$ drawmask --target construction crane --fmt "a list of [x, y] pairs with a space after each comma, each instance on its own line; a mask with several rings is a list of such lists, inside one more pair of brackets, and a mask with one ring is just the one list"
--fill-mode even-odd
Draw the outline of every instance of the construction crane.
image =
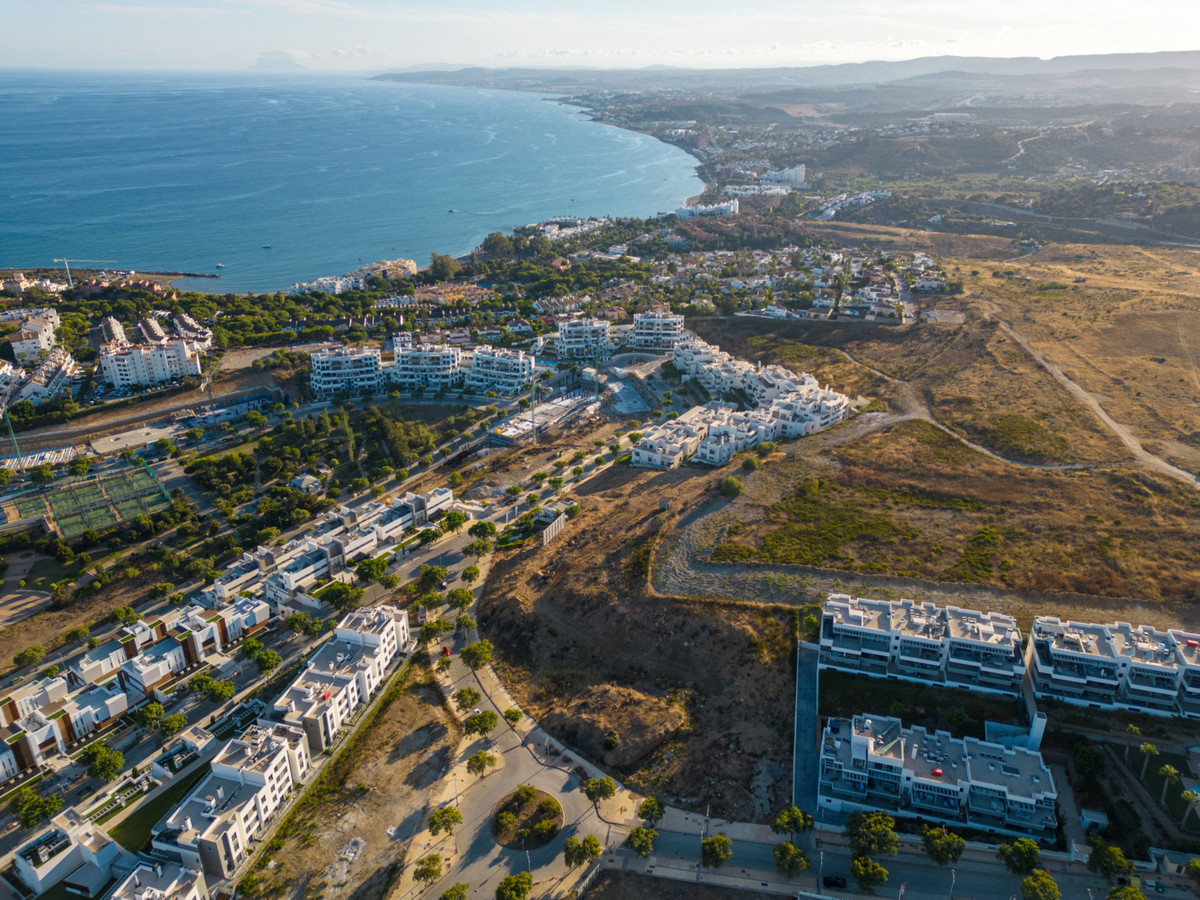
[[23, 459], [8, 412], [7, 407], [3, 408], [3, 415], [14, 450], [14, 458], [13, 471], [18, 472], [22, 471], [22, 463]]
[[70, 260], [63, 258], [55, 258], [53, 262], [63, 262], [68, 278], [69, 287], [73, 287], [73, 283], [69, 265], [70, 262], [83, 263], [103, 263], [116, 264], [116, 260], [79, 259]]

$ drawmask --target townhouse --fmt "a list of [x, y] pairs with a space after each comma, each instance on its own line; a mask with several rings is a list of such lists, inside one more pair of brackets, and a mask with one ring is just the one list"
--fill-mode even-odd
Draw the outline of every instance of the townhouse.
[[1023, 748], [1013, 748], [972, 738], [956, 739], [946, 731], [928, 732], [920, 726], [905, 728], [899, 718], [861, 715], [849, 720], [829, 719], [823, 732], [820, 746], [819, 805], [832, 811], [882, 810], [891, 814], [961, 825], [995, 833], [1052, 840], [1057, 826], [1055, 803], [1057, 796], [1053, 778], [1040, 753]]
[[819, 643], [819, 667], [894, 679], [1019, 696], [1026, 668], [1020, 634], [1013, 617], [993, 612], [983, 613], [951, 606], [943, 608], [906, 599], [895, 601], [856, 598], [843, 594], [829, 594], [824, 606]]
[[54, 347], [42, 360], [26, 381], [17, 391], [17, 400], [28, 400], [36, 406], [70, 390], [71, 381], [80, 375], [80, 367], [68, 351], [60, 347]]

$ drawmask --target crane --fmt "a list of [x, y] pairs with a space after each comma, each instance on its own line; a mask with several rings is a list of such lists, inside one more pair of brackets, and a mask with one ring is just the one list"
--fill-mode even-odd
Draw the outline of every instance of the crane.
[[79, 259], [71, 260], [62, 258], [55, 258], [53, 262], [63, 262], [68, 278], [69, 287], [73, 287], [73, 283], [69, 266], [69, 263], [73, 261], [77, 263], [109, 263], [116, 264], [116, 260]]

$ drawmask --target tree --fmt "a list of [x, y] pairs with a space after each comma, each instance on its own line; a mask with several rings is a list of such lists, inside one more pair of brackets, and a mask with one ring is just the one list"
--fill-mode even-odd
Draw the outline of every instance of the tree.
[[1126, 858], [1120, 847], [1112, 845], [1097, 835], [1093, 834], [1088, 838], [1093, 848], [1087, 863], [1088, 869], [1099, 874], [1106, 879], [1111, 879], [1119, 875], [1129, 875], [1133, 870], [1133, 865]]
[[139, 726], [150, 729], [156, 727], [164, 716], [165, 712], [161, 703], [155, 702], [151, 702], [138, 709], [132, 714], [135, 721]]
[[1114, 886], [1107, 895], [1106, 900], [1147, 900], [1146, 895], [1140, 890], [1132, 886]]
[[639, 804], [638, 811], [638, 817], [652, 824], [657, 823], [663, 816], [665, 812], [664, 805], [657, 799], [652, 797], [648, 797]]
[[467, 516], [462, 512], [458, 510], [451, 510], [445, 514], [440, 523], [440, 526], [445, 533], [453, 533], [460, 530], [467, 520]]
[[1170, 785], [1178, 783], [1180, 779], [1179, 771], [1174, 767], [1169, 764], [1165, 764], [1159, 768], [1158, 773], [1163, 779], [1163, 784], [1160, 796], [1160, 806], [1166, 807], [1165, 798], [1167, 789]]
[[470, 542], [464, 549], [466, 553], [478, 559], [491, 554], [494, 550], [494, 545], [491, 540], [483, 539]]
[[185, 715], [181, 714], [174, 714], [165, 717], [159, 722], [159, 727], [164, 739], [170, 738], [187, 727], [187, 720]]
[[1193, 857], [1189, 861], [1185, 868], [1184, 873], [1192, 882], [1196, 889], [1200, 891], [1200, 859]]
[[1044, 870], [1038, 870], [1024, 878], [1021, 884], [1021, 892], [1023, 900], [1060, 900], [1061, 894], [1057, 885], [1052, 876]]
[[22, 828], [33, 828], [42, 821], [48, 820], [60, 811], [62, 806], [61, 797], [56, 794], [43, 797], [31, 786], [27, 785], [20, 788], [14, 793], [10, 802], [10, 810]]
[[627, 843], [632, 850], [642, 857], [646, 857], [653, 851], [654, 843], [659, 834], [654, 829], [641, 826], [637, 826], [632, 829], [627, 838]]
[[898, 839], [894, 831], [894, 819], [886, 813], [877, 811], [869, 812], [856, 811], [848, 816], [844, 831], [849, 840], [852, 855], [858, 857], [895, 856], [899, 847]]
[[1124, 758], [1125, 765], [1129, 765], [1129, 752], [1137, 736], [1141, 735], [1140, 728], [1136, 725], [1131, 723], [1126, 726], [1126, 733], [1130, 736], [1125, 745]]
[[701, 847], [701, 865], [709, 868], [718, 868], [733, 856], [731, 840], [722, 832], [702, 840]]
[[776, 868], [779, 873], [789, 879], [809, 869], [811, 864], [805, 852], [789, 842], [784, 842], [774, 847], [774, 855], [776, 863]]
[[354, 586], [340, 581], [335, 581], [325, 588], [320, 598], [341, 612], [348, 612], [356, 609], [361, 602], [365, 592], [363, 588]]
[[282, 662], [282, 658], [278, 652], [273, 649], [266, 649], [259, 653], [255, 660], [256, 665], [262, 673], [268, 673], [279, 666]]
[[467, 532], [469, 536], [479, 539], [486, 539], [494, 537], [497, 532], [497, 528], [495, 524], [491, 522], [481, 520], [471, 525]]
[[524, 718], [522, 711], [515, 707], [507, 709], [504, 713], [504, 718], [514, 727]]
[[78, 625], [68, 630], [64, 635], [66, 643], [76, 643], [86, 640], [89, 636], [89, 630], [87, 625]]
[[887, 883], [889, 873], [882, 865], [865, 856], [856, 856], [852, 861], [851, 872], [859, 889], [866, 892], [873, 893], [873, 888]]
[[15, 655], [13, 659], [15, 664], [19, 667], [30, 666], [35, 666], [41, 662], [45, 657], [47, 652], [45, 647], [40, 645], [34, 645], [24, 649]]
[[76, 456], [70, 462], [68, 466], [69, 473], [73, 476], [83, 476], [87, 474], [91, 465], [91, 459], [81, 456]]
[[457, 882], [452, 886], [441, 894], [439, 900], [468, 900], [470, 884], [462, 882]]
[[473, 670], [477, 670], [491, 663], [494, 646], [487, 640], [480, 640], [472, 643], [463, 648], [460, 654], [461, 660]]
[[463, 632], [469, 632], [476, 628], [477, 623], [470, 615], [463, 613], [456, 617], [455, 624], [456, 631]]
[[996, 855], [1014, 875], [1026, 875], [1032, 872], [1038, 864], [1040, 857], [1040, 846], [1034, 841], [1027, 838], [1019, 838], [1012, 841], [1000, 844]]
[[428, 825], [428, 829], [431, 835], [436, 836], [444, 831], [448, 834], [452, 834], [454, 827], [464, 821], [461, 812], [453, 806], [447, 806], [439, 809], [431, 814]]
[[485, 710], [467, 717], [463, 724], [463, 730], [467, 735], [476, 734], [485, 737], [498, 726], [499, 718], [495, 712], [490, 710]]
[[610, 799], [616, 795], [616, 784], [610, 775], [599, 778], [591, 778], [586, 781], [583, 787], [585, 795], [597, 808], [601, 800]]
[[461, 268], [461, 264], [452, 256], [434, 252], [431, 256], [431, 262], [428, 270], [433, 279], [438, 282], [451, 280], [457, 275]]
[[566, 839], [564, 850], [564, 862], [571, 868], [591, 863], [598, 859], [602, 853], [602, 847], [598, 839], [593, 835], [588, 835], [581, 840], [573, 836]]
[[419, 571], [418, 590], [422, 592], [431, 591], [438, 587], [449, 578], [449, 569], [443, 566], [437, 565], [422, 564]]
[[422, 858], [415, 864], [413, 875], [415, 880], [422, 883], [429, 884], [441, 878], [443, 873], [442, 859], [439, 854], [433, 853]]
[[720, 491], [722, 495], [731, 499], [740, 496], [744, 489], [743, 483], [737, 478], [733, 476], [728, 476], [721, 481], [720, 486]]
[[470, 607], [474, 601], [474, 595], [471, 590], [464, 588], [454, 588], [447, 593], [446, 600], [453, 609], [464, 610]]
[[524, 806], [531, 802], [537, 795], [537, 791], [532, 785], [526, 784], [518, 787], [514, 794], [513, 798], [519, 808]]
[[479, 750], [468, 759], [467, 766], [468, 773], [478, 776], [483, 776], [486, 772], [488, 768], [493, 767], [497, 764], [497, 757], [483, 750]]
[[495, 895], [495, 900], [527, 900], [532, 886], [532, 875], [528, 872], [520, 872], [513, 875], [507, 876], [498, 883]]
[[246, 638], [242, 645], [242, 652], [246, 659], [251, 661], [255, 660], [264, 648], [262, 642], [254, 638]]
[[43, 485], [52, 481], [54, 476], [52, 468], [49, 464], [42, 464], [32, 468], [29, 473], [31, 481], [35, 484]]
[[782, 810], [777, 816], [771, 826], [772, 831], [777, 834], [788, 834], [794, 836], [811, 830], [814, 826], [814, 821], [811, 815], [792, 805]]
[[1186, 823], [1190, 815], [1200, 803], [1200, 794], [1193, 790], [1186, 790], [1180, 795], [1185, 804], [1184, 814], [1181, 820], [1180, 829], [1182, 831], [1186, 830]]
[[1143, 756], [1143, 764], [1139, 778], [1144, 781], [1149, 761], [1152, 757], [1160, 754], [1156, 746], [1147, 742], [1138, 747]]
[[922, 831], [923, 846], [927, 857], [939, 865], [947, 865], [957, 862], [965, 849], [966, 843], [965, 839], [956, 833], [947, 831], [944, 827], [937, 828], [926, 825]]
[[464, 687], [453, 694], [452, 698], [459, 711], [463, 711], [474, 708], [478, 704], [482, 698], [482, 694], [476, 689], [469, 687]]
[[246, 424], [255, 429], [261, 429], [265, 428], [269, 425], [269, 421], [265, 415], [256, 410], [252, 410], [246, 413], [245, 418]]
[[85, 751], [81, 758], [88, 763], [88, 775], [104, 782], [112, 781], [121, 771], [124, 767], [124, 758], [123, 754], [101, 743], [94, 744]]
[[387, 572], [388, 562], [386, 558], [381, 557], [374, 559], [363, 559], [356, 567], [355, 572], [356, 576], [360, 581], [368, 583], [375, 582], [384, 576]]
[[477, 565], [468, 565], [462, 572], [460, 576], [463, 582], [470, 584], [477, 580], [480, 575], [480, 571]]

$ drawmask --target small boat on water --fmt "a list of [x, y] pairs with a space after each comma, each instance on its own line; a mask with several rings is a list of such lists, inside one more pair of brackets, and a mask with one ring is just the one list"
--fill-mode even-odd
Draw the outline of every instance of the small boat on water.
[[457, 211], [453, 208], [451, 208], [447, 211], [452, 214], [456, 212]]
[[215, 268], [223, 268], [225, 267], [225, 263], [217, 263]]
[[263, 249], [268, 249], [272, 248], [270, 243], [266, 243], [262, 245]]

